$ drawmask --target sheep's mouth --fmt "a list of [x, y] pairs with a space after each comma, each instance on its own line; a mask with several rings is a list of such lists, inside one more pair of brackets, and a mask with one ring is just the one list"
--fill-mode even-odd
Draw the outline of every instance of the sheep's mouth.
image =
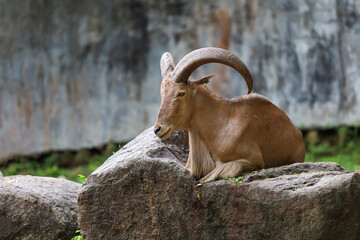
[[168, 131], [166, 131], [163, 135], [162, 134], [159, 138], [163, 139], [170, 131], [172, 128], [169, 128]]

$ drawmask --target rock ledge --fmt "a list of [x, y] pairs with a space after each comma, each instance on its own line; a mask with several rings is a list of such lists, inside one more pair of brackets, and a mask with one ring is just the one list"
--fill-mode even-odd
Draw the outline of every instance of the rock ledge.
[[0, 171], [0, 239], [17, 239], [21, 240], [44, 239], [69, 239], [75, 235], [75, 231], [78, 229], [77, 220], [77, 204], [76, 197], [81, 184], [66, 180], [44, 177], [18, 176], [3, 177]]
[[169, 140], [161, 142], [149, 128], [111, 157], [89, 177], [87, 182], [82, 186], [79, 196], [79, 224], [86, 239], [99, 239], [103, 238], [116, 239], [344, 239], [359, 239], [360, 233], [360, 171], [348, 172], [336, 163], [299, 163], [272, 169], [261, 170], [245, 176], [242, 183], [236, 184], [227, 180], [221, 180], [204, 184], [200, 187], [196, 187], [196, 181], [183, 167], [188, 154], [186, 132], [176, 132]]

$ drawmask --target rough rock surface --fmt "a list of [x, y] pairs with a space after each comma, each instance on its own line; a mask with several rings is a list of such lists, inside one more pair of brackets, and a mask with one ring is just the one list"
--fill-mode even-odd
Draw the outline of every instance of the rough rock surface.
[[41, 239], [70, 239], [77, 234], [74, 233], [78, 229], [77, 218], [77, 193], [81, 185], [77, 183], [65, 180], [43, 177], [21, 176], [11, 176], [0, 179], [0, 239], [28, 240]]
[[245, 175], [242, 183], [236, 185], [228, 180], [221, 180], [196, 186], [196, 180], [182, 167], [187, 157], [187, 137], [185, 132], [177, 133], [163, 143], [153, 134], [152, 129], [148, 129], [108, 159], [103, 165], [90, 175], [87, 182], [83, 185], [79, 194], [79, 224], [86, 239], [229, 239], [322, 239], [326, 240], [337, 239], [360, 239], [360, 172], [348, 172], [336, 163], [299, 163], [272, 169], [263, 170]]
[[[310, 127], [335, 125], [343, 123], [359, 123], [360, 116], [360, 0], [285, 0], [253, 1], [183, 0], [161, 1], [138, 0], [76, 1], [69, 0], [53, 1], [34, 0], [30, 1], [14, 0], [0, 0], [0, 159], [15, 155], [45, 151], [53, 149], [75, 149], [100, 145], [110, 141], [127, 141], [154, 123], [160, 103], [160, 79], [159, 60], [164, 51], [172, 52], [176, 62], [188, 52], [199, 47], [215, 46], [229, 49], [242, 58], [249, 67], [254, 77], [255, 91], [265, 95], [284, 110], [297, 126]], [[237, 72], [215, 65], [206, 65], [198, 74], [215, 74], [213, 89], [221, 94], [231, 97], [246, 93], [245, 84]]]

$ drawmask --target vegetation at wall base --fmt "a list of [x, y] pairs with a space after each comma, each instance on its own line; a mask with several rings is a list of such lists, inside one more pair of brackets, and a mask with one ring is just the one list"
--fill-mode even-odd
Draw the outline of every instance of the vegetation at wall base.
[[348, 170], [356, 170], [360, 169], [360, 126], [343, 126], [333, 129], [329, 129], [321, 131], [309, 131], [304, 134], [304, 139], [306, 146], [306, 153], [305, 162], [335, 162], [339, 164]]
[[[120, 148], [123, 144], [110, 143], [104, 146], [94, 149], [85, 149], [78, 151], [71, 151], [53, 152], [36, 156], [23, 157], [17, 157], [6, 162], [0, 163], [0, 169], [5, 176], [16, 175], [20, 174], [25, 175], [41, 176], [58, 177], [63, 178], [81, 183], [85, 182], [88, 175], [94, 171], [110, 156]], [[306, 145], [306, 156], [305, 161], [310, 162], [336, 162], [348, 170], [355, 170], [360, 169], [360, 127], [346, 126], [341, 127], [316, 131], [304, 131], [304, 141]]]
[[19, 175], [26, 175], [50, 177], [63, 178], [77, 182], [82, 184], [86, 181], [86, 177], [106, 161], [106, 159], [119, 149], [122, 144], [112, 143], [107, 144], [107, 145], [93, 149], [85, 149], [78, 151], [60, 151], [31, 156], [20, 156], [2, 163], [0, 163], [0, 169], [4, 176]]

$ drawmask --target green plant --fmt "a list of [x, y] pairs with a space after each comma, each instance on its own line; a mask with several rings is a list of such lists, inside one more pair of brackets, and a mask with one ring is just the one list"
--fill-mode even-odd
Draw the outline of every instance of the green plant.
[[[1, 163], [0, 165], [0, 169], [5, 176], [18, 175], [30, 175], [37, 176], [56, 177], [54, 178], [60, 177], [64, 178], [81, 183], [85, 183], [84, 178], [79, 177], [78, 174], [80, 172], [86, 176], [96, 170], [99, 166], [103, 164], [107, 157], [100, 153], [96, 153], [92, 155], [88, 155], [87, 159], [81, 161], [81, 165], [74, 163], [72, 165], [68, 166], [61, 164], [61, 159], [64, 158], [61, 153], [52, 153], [39, 158], [37, 157], [17, 157], [10, 161]], [[69, 162], [74, 162], [75, 159], [70, 159]], [[71, 155], [74, 157], [79, 156], [76, 154]], [[71, 156], [67, 152], [66, 157]]]
[[74, 232], [80, 235], [75, 236], [72, 238], [70, 239], [73, 240], [82, 240], [83, 239], [81, 234], [81, 230], [76, 230], [78, 231]]
[[197, 184], [196, 187], [201, 187], [204, 183], [205, 182], [201, 182]]
[[78, 177], [82, 180], [82, 184], [83, 183], [87, 181], [87, 177], [83, 176], [85, 175], [79, 174], [78, 173]]
[[337, 134], [337, 142], [324, 141], [324, 139], [320, 139], [318, 143], [314, 145], [307, 144], [305, 160], [307, 162], [335, 162], [339, 164], [348, 170], [355, 170], [360, 169], [360, 146], [359, 127], [342, 126], [336, 129], [335, 133]]
[[[233, 183], [232, 188], [233, 189], [235, 189], [237, 186], [237, 184], [241, 184], [243, 182], [244, 176], [238, 176], [240, 177], [229, 178], [223, 179], [229, 181]], [[245, 174], [246, 175], [250, 174], [253, 172]]]
[[197, 199], [200, 201], [201, 200], [199, 192], [197, 195]]

